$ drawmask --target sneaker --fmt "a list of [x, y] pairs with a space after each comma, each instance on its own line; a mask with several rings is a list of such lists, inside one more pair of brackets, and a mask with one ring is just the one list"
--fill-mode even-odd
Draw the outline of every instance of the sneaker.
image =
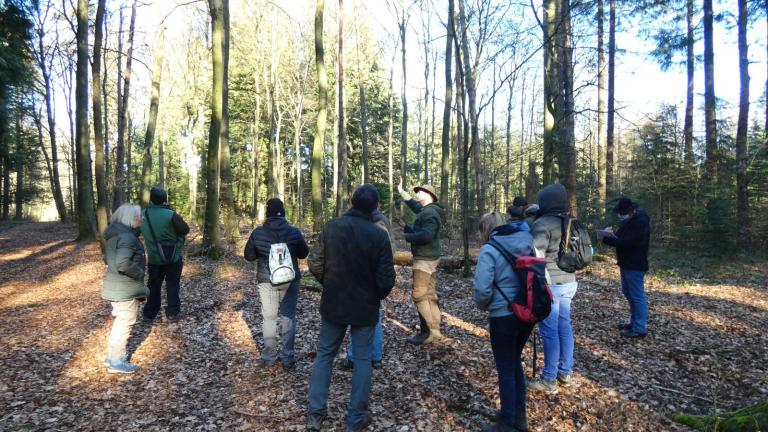
[[632, 326], [630, 323], [625, 323], [627, 324], [617, 324], [616, 327], [618, 330], [623, 331], [627, 331], [631, 330]]
[[353, 370], [354, 366], [354, 364], [352, 360], [348, 358], [344, 358], [339, 364], [338, 368], [343, 371], [348, 371]]
[[110, 373], [116, 373], [131, 374], [135, 372], [139, 369], [139, 366], [131, 364], [125, 361], [116, 361], [111, 363], [107, 370]]
[[529, 383], [528, 388], [531, 391], [537, 392], [541, 392], [553, 395], [557, 394], [559, 392], [559, 388], [555, 380], [551, 381], [547, 381], [542, 379], [534, 379]]
[[265, 370], [270, 369], [275, 365], [276, 361], [269, 361], [261, 359], [255, 365], [256, 369], [258, 369]]
[[648, 333], [640, 333], [633, 330], [628, 330], [621, 333], [621, 336], [627, 338], [641, 338], [645, 337]]
[[383, 367], [382, 360], [372, 360], [372, 368], [375, 369], [382, 369]]
[[371, 419], [368, 415], [362, 422], [354, 426], [348, 425], [346, 429], [347, 432], [360, 432], [366, 429], [371, 423]]
[[[109, 367], [112, 365], [112, 361], [107, 357], [106, 356], [103, 360], [103, 362], [104, 366]], [[124, 355], [118, 359], [118, 362], [127, 362], [127, 355]]]
[[306, 429], [309, 431], [320, 431], [325, 417], [324, 415], [308, 413], [306, 420]]
[[168, 323], [175, 323], [179, 321], [183, 318], [183, 315], [180, 313], [176, 314], [167, 316], [167, 319]]
[[561, 386], [567, 387], [571, 386], [573, 382], [573, 379], [572, 374], [564, 374], [558, 373], [557, 380], [558, 384], [563, 385]]

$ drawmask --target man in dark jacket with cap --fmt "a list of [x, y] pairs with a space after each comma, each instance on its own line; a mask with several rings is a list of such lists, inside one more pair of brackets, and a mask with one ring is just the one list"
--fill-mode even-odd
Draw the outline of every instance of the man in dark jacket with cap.
[[374, 329], [378, 318], [380, 302], [388, 296], [395, 282], [395, 275], [392, 261], [392, 251], [387, 233], [372, 222], [372, 212], [378, 207], [379, 197], [376, 188], [369, 184], [364, 184], [356, 189], [351, 198], [352, 208], [342, 216], [329, 221], [312, 249], [309, 259], [309, 269], [323, 286], [320, 307], [321, 323], [317, 346], [317, 354], [311, 376], [308, 395], [307, 429], [314, 431], [320, 430], [327, 408], [328, 390], [330, 386], [333, 362], [346, 333], [347, 326], [351, 326], [351, 342], [354, 348], [352, 387], [347, 416], [347, 431], [362, 431], [370, 422], [368, 411], [368, 402], [371, 385], [371, 364]]
[[176, 322], [181, 318], [180, 279], [183, 267], [182, 254], [186, 236], [190, 230], [188, 225], [181, 216], [168, 207], [168, 193], [162, 188], [155, 186], [150, 189], [150, 204], [143, 212], [144, 220], [140, 229], [145, 240], [148, 257], [148, 286], [150, 293], [143, 311], [144, 318], [149, 321], [154, 320], [161, 307], [161, 292], [163, 281], [166, 281], [166, 317], [169, 322]]
[[438, 198], [435, 189], [430, 185], [422, 185], [412, 189], [416, 196], [411, 196], [403, 187], [401, 177], [398, 187], [398, 191], [408, 207], [417, 215], [413, 225], [405, 225], [405, 240], [410, 243], [413, 257], [413, 286], [412, 297], [417, 309], [420, 321], [420, 332], [409, 338], [408, 342], [419, 345], [444, 340], [440, 329], [441, 313], [438, 304], [438, 298], [436, 286], [437, 269], [442, 251], [440, 236], [440, 232], [445, 216], [445, 209], [437, 202]]
[[617, 263], [620, 269], [622, 291], [630, 306], [630, 323], [620, 323], [621, 336], [632, 338], [643, 337], [647, 334], [648, 304], [644, 290], [644, 277], [649, 268], [648, 263], [648, 255], [650, 236], [650, 221], [648, 215], [642, 210], [630, 198], [622, 197], [618, 201], [613, 210], [618, 216], [620, 220], [620, 226], [612, 236], [608, 230], [598, 231], [598, 236], [602, 238], [603, 243], [616, 248]]
[[549, 277], [551, 290], [554, 297], [550, 315], [540, 322], [540, 334], [542, 341], [544, 356], [544, 366], [541, 373], [541, 379], [531, 381], [528, 388], [532, 391], [539, 391], [555, 395], [559, 391], [558, 382], [567, 387], [571, 382], [574, 363], [574, 339], [571, 321], [571, 302], [577, 291], [577, 282], [574, 274], [563, 271], [557, 265], [558, 255], [560, 248], [563, 220], [567, 215], [568, 207], [567, 192], [562, 184], [551, 184], [540, 190], [537, 198], [540, 209], [532, 227], [532, 233], [537, 254], [546, 258], [546, 266]]
[[[267, 218], [262, 225], [253, 230], [244, 248], [244, 258], [249, 261], [258, 260], [257, 277], [263, 321], [262, 330], [264, 347], [261, 353], [261, 366], [270, 367], [276, 362], [278, 355], [277, 327], [280, 322], [282, 348], [280, 352], [281, 365], [285, 369], [295, 368], [294, 343], [296, 327], [296, 311], [301, 275], [297, 260], [306, 258], [309, 251], [308, 246], [300, 230], [290, 225], [285, 218], [284, 204], [278, 197], [267, 200], [266, 211]], [[284, 243], [290, 252], [295, 278], [289, 282], [276, 285], [272, 285], [269, 261], [272, 244]]]

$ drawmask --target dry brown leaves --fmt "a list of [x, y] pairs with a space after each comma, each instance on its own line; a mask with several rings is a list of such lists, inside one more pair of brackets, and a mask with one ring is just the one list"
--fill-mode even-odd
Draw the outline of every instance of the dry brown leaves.
[[[258, 359], [261, 320], [253, 266], [235, 255], [214, 263], [200, 258], [186, 259], [181, 300], [187, 317], [180, 323], [137, 324], [129, 348], [141, 372], [128, 376], [109, 375], [101, 363], [111, 321], [109, 304], [98, 297], [104, 269], [97, 244], [84, 245], [72, 242], [74, 230], [54, 224], [21, 224], [0, 231], [0, 331], [3, 336], [0, 375], [0, 430], [304, 430], [305, 398], [319, 324], [317, 291], [302, 291], [298, 308], [297, 369], [289, 373], [277, 367], [264, 371], [254, 367]], [[765, 399], [768, 388], [766, 380], [768, 297], [763, 272], [716, 283], [695, 280], [647, 278], [651, 309], [650, 336], [642, 340], [621, 340], [613, 326], [624, 319], [628, 310], [619, 290], [617, 270], [610, 264], [598, 263], [582, 276], [572, 311], [577, 343], [575, 385], [554, 396], [528, 395], [528, 411], [532, 431], [684, 430], [667, 419], [668, 414], [679, 411], [706, 412], [715, 408], [729, 409]], [[418, 324], [409, 293], [410, 269], [398, 267], [398, 284], [386, 304], [384, 369], [374, 372], [370, 409], [374, 420], [371, 431], [470, 431], [489, 421], [498, 405], [498, 394], [485, 314], [471, 303], [471, 282], [449, 273], [440, 273], [439, 284], [445, 331], [452, 343], [439, 347], [415, 348], [404, 341]], [[326, 430], [343, 430], [351, 373], [334, 371]], [[530, 365], [531, 351], [526, 349], [526, 361]]]

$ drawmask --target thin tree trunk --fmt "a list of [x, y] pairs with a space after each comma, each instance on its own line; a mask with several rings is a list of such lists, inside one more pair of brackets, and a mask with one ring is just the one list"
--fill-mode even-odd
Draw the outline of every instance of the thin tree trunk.
[[604, 0], [598, 0], [597, 22], [598, 24], [598, 84], [597, 143], [597, 149], [598, 213], [602, 220], [605, 212], [607, 192], [606, 191], [606, 147], [607, 143], [606, 112], [606, 70], [604, 36]]
[[128, 46], [122, 90], [117, 96], [122, 99], [118, 104], [118, 141], [116, 149], [115, 186], [113, 197], [113, 211], [129, 198], [128, 183], [130, 180], [128, 179], [130, 167], [125, 167], [125, 150], [127, 143], [129, 131], [128, 124], [128, 107], [130, 92], [131, 71], [133, 52], [137, 2], [134, 0], [132, 7], [128, 38]]
[[687, 27], [686, 40], [686, 54], [687, 84], [685, 114], [684, 125], [684, 145], [685, 159], [688, 169], [692, 169], [694, 161], [693, 144], [693, 126], [694, 94], [695, 57], [694, 50], [694, 11], [693, 0], [686, 0], [686, 23]]
[[164, 142], [162, 139], [158, 141], [158, 184], [160, 188], [165, 188], [165, 169]]
[[562, 16], [562, 25], [563, 31], [559, 34], [563, 43], [558, 43], [561, 51], [559, 55], [560, 82], [561, 86], [560, 93], [562, 97], [558, 99], [562, 102], [561, 117], [561, 127], [558, 128], [560, 133], [558, 159], [560, 181], [564, 186], [568, 195], [569, 212], [574, 215], [578, 214], [576, 191], [576, 160], [575, 137], [575, 107], [573, 83], [573, 37], [571, 23], [571, 13], [570, 0], [562, 0], [561, 12]]
[[[512, 111], [513, 103], [512, 105], [514, 86], [514, 81], [513, 79], [509, 85], [509, 94], [507, 106], [506, 128], [505, 139], [505, 144], [506, 162], [504, 170], [505, 172], [503, 206], [505, 209], [509, 203], [509, 198], [510, 196], [512, 171], [511, 162], [511, 142], [512, 134], [511, 127]], [[522, 151], [520, 156], [522, 159]], [[521, 149], [522, 147], [522, 141], [521, 143]]]
[[543, 0], [544, 20], [543, 24], [544, 56], [544, 117], [543, 122], [544, 126], [543, 133], [543, 180], [545, 184], [552, 184], [557, 176], [555, 165], [556, 148], [558, 148], [555, 122], [557, 113], [555, 107], [555, 100], [558, 96], [557, 90], [558, 86], [557, 73], [558, 53], [554, 35], [558, 30], [558, 23], [560, 15], [559, 0]]
[[704, 170], [707, 181], [712, 186], [717, 185], [718, 155], [718, 151], [716, 117], [716, 98], [715, 91], [713, 33], [713, 11], [712, 0], [703, 0], [704, 20], [704, 64], [705, 86], [705, 154], [706, 158]]
[[609, 36], [608, 51], [608, 83], [607, 106], [606, 154], [605, 166], [606, 178], [606, 199], [613, 198], [616, 193], [616, 176], [614, 171], [615, 157], [615, 62], [616, 43], [615, 32], [615, 0], [610, 0]]
[[259, 164], [260, 143], [259, 136], [259, 130], [261, 118], [261, 101], [260, 84], [258, 68], [256, 68], [254, 72], [255, 104], [254, 120], [252, 132], [252, 186], [251, 219], [254, 224], [258, 213], [258, 204], [260, 183], [259, 178], [260, 173]]
[[[152, 78], [152, 87], [149, 113], [144, 142], [145, 151], [142, 169], [141, 184], [140, 190], [141, 198], [140, 202], [142, 207], [148, 206], [150, 199], [150, 187], [152, 168], [152, 147], [155, 133], [158, 111], [160, 87], [164, 49], [164, 35], [162, 31], [158, 35], [158, 43], [155, 49], [155, 67]], [[162, 167], [159, 172], [162, 173]]]
[[465, 110], [465, 77], [466, 69], [461, 60], [461, 49], [459, 45], [459, 36], [465, 37], [464, 31], [457, 31], [456, 25], [462, 23], [461, 19], [457, 19], [456, 15], [459, 11], [454, 11], [453, 21], [454, 25], [454, 44], [456, 64], [456, 93], [457, 115], [457, 144], [458, 150], [457, 154], [459, 169], [461, 201], [462, 229], [462, 242], [464, 262], [463, 274], [466, 278], [470, 274], [469, 251], [469, 201], [470, 197], [469, 188], [469, 175], [468, 171], [469, 153], [469, 142], [466, 132], [468, 128]]
[[210, 14], [212, 26], [212, 71], [211, 116], [208, 140], [208, 145], [206, 165], [207, 173], [206, 198], [206, 205], [203, 238], [203, 248], [208, 251], [208, 256], [212, 258], [218, 258], [220, 251], [220, 237], [219, 218], [220, 208], [219, 197], [220, 167], [219, 148], [222, 126], [225, 72], [224, 67], [224, 9], [223, 0], [208, 0]]
[[339, 102], [338, 111], [338, 137], [339, 183], [336, 198], [336, 215], [341, 216], [347, 207], [348, 187], [348, 161], [346, 137], [346, 127], [344, 91], [344, 61], [343, 56], [344, 24], [344, 11], [343, 0], [339, 0], [338, 25], [339, 36], [338, 47], [338, 76], [337, 74]]
[[76, 139], [77, 147], [78, 225], [79, 231], [77, 241], [91, 241], [96, 240], [95, 219], [92, 191], [91, 163], [89, 139], [88, 103], [88, 0], [78, 0], [77, 13], [77, 33], [76, 37], [77, 45], [76, 96]]
[[[106, 197], [105, 206], [108, 215], [110, 211], [110, 193], [113, 191], [111, 161], [109, 137], [108, 93], [109, 94], [107, 74], [108, 75], [107, 61], [108, 43], [109, 38], [106, 19], [103, 26], [104, 28], [104, 47], [102, 50], [102, 63], [104, 66], [102, 73], [102, 82], [101, 91], [102, 95], [103, 127], [104, 164], [105, 185]], [[105, 15], [106, 13], [106, 5], [105, 7]]]
[[33, 109], [33, 116], [37, 132], [37, 136], [38, 144], [44, 157], [46, 164], [46, 168], [49, 179], [49, 184], [52, 190], [54, 189], [53, 172], [51, 159], [45, 145], [43, 137], [42, 116], [41, 109], [35, 111]]
[[235, 205], [233, 187], [233, 175], [230, 161], [231, 157], [229, 142], [228, 86], [229, 55], [230, 41], [230, 23], [229, 0], [222, 0], [223, 25], [222, 46], [223, 75], [222, 82], [222, 107], [219, 152], [219, 159], [221, 180], [220, 185], [221, 211], [225, 229], [224, 237], [230, 245], [234, 244], [239, 235], [237, 214]]
[[[401, 149], [401, 157], [400, 176], [407, 184], [407, 167], [408, 115], [408, 108], [406, 92], [407, 80], [406, 55], [406, 12], [404, 9], [402, 15], [398, 24], [400, 36], [402, 73], [401, 82], [401, 104], [402, 108], [401, 131], [400, 145]], [[403, 202], [401, 200], [400, 211], [402, 217], [404, 214]]]
[[323, 186], [322, 169], [324, 162], [324, 142], [327, 116], [328, 78], [324, 58], [323, 35], [324, 0], [316, 0], [316, 5], [314, 26], [315, 58], [318, 86], [318, 110], [316, 124], [316, 132], [313, 143], [311, 166], [313, 222], [313, 229], [316, 233], [321, 231], [324, 223], [323, 208]]
[[448, 203], [448, 197], [450, 169], [450, 144], [451, 122], [451, 109], [453, 101], [452, 64], [453, 58], [454, 30], [455, 26], [454, 21], [454, 0], [448, 0], [448, 21], [446, 26], [445, 65], [445, 98], [443, 114], [443, 119], [441, 139], [441, 149], [442, 147], [441, 162], [440, 201], [445, 205]]
[[19, 96], [17, 90], [17, 105], [15, 122], [16, 142], [16, 151], [14, 156], [16, 176], [15, 203], [15, 211], [14, 220], [20, 220], [23, 218], [23, 200], [25, 191], [24, 186], [24, 153], [22, 145], [21, 112], [21, 99]]
[[740, 86], [740, 92], [739, 113], [737, 122], [736, 151], [737, 203], [737, 222], [741, 233], [746, 235], [746, 229], [749, 223], [748, 184], [747, 172], [748, 146], [747, 138], [748, 130], [749, 98], [749, 86], [750, 80], [748, 68], [749, 60], [748, 55], [747, 32], [748, 19], [747, 0], [738, 0], [738, 39]]
[[95, 174], [97, 197], [96, 219], [98, 236], [101, 248], [104, 250], [105, 243], [103, 239], [103, 234], [108, 224], [108, 214], [107, 189], [105, 171], [104, 148], [104, 134], [102, 112], [101, 64], [102, 58], [101, 54], [103, 38], [103, 24], [105, 12], [105, 0], [98, 0], [94, 28], [94, 44], [91, 67], [92, 71], [92, 92], [95, 162]]
[[388, 184], [390, 196], [389, 197], [389, 216], [391, 219], [394, 215], [394, 203], [395, 199], [394, 192], [394, 171], [393, 148], [393, 133], [395, 116], [394, 109], [394, 88], [393, 86], [394, 60], [397, 48], [394, 49], [393, 56], [393, 60], [391, 63], [389, 81], [389, 87], [388, 108], [389, 116], [387, 137], [388, 155]]

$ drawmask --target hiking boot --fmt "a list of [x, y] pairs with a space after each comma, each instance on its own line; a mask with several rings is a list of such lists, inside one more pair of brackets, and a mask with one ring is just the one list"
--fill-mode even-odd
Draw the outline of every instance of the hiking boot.
[[183, 318], [183, 315], [180, 313], [176, 314], [167, 316], [167, 319], [168, 323], [175, 323], [179, 321]]
[[382, 369], [383, 367], [382, 360], [372, 360], [372, 368], [375, 369]]
[[616, 327], [618, 330], [623, 331], [627, 331], [631, 330], [632, 327], [631, 323], [627, 323], [625, 324], [617, 324]]
[[568, 387], [572, 385], [573, 381], [573, 379], [572, 374], [564, 374], [558, 373], [557, 380], [557, 382], [561, 385], [565, 387]]
[[348, 425], [346, 431], [349, 432], [360, 432], [366, 429], [371, 423], [372, 422], [370, 417], [368, 416], [362, 422], [357, 425], [354, 426]]
[[131, 364], [125, 361], [113, 361], [110, 365], [107, 370], [110, 373], [114, 373], [131, 374], [135, 372], [139, 369], [139, 366]]
[[633, 330], [628, 330], [621, 333], [621, 336], [627, 338], [641, 338], [645, 337], [648, 333], [640, 333]]
[[280, 364], [281, 362], [281, 367], [285, 370], [294, 370], [296, 367], [296, 362], [295, 358], [291, 357], [292, 358], [281, 359]]
[[324, 415], [308, 413], [306, 420], [306, 429], [309, 431], [320, 431], [325, 417]]
[[276, 361], [269, 361], [261, 359], [255, 364], [255, 368], [259, 370], [268, 370], [272, 368], [275, 365]]
[[522, 432], [527, 432], [528, 428], [527, 415], [525, 410], [521, 411], [516, 411], [515, 416], [514, 427], [515, 431]]
[[348, 371], [353, 370], [354, 366], [354, 364], [352, 360], [348, 358], [346, 358], [340, 362], [338, 368], [343, 371]]
[[429, 332], [421, 332], [414, 335], [407, 339], [407, 343], [408, 342], [415, 345], [419, 345], [424, 344], [427, 339], [429, 338], [430, 334]]
[[530, 391], [537, 392], [542, 392], [548, 394], [554, 395], [559, 392], [559, 388], [555, 380], [551, 381], [547, 381], [542, 379], [534, 379], [529, 383], [528, 388]]

